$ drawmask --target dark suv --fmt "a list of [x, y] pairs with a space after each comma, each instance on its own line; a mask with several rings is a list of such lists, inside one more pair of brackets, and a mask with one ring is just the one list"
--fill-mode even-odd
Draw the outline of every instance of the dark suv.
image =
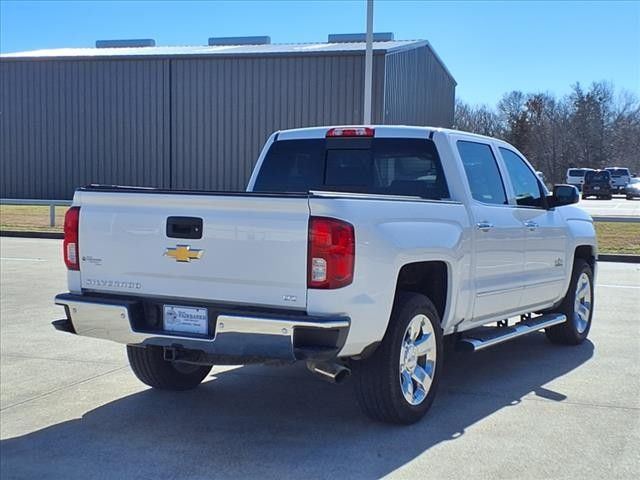
[[610, 200], [612, 197], [611, 173], [606, 170], [598, 170], [594, 171], [590, 171], [586, 172], [582, 191], [582, 199], [585, 199], [590, 196], [594, 196], [600, 199], [605, 199]]

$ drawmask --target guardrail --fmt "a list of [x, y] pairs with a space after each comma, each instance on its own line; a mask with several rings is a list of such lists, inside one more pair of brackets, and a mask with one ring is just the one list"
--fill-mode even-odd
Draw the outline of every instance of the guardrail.
[[32, 206], [49, 206], [49, 216], [50, 220], [49, 223], [51, 227], [55, 227], [55, 210], [56, 206], [70, 206], [73, 202], [69, 200], [44, 200], [22, 199], [0, 199], [0, 204], [5, 205]]
[[[73, 202], [69, 200], [44, 200], [22, 199], [0, 199], [0, 204], [6, 205], [39, 206], [49, 206], [50, 210], [50, 225], [51, 227], [55, 226], [55, 206], [70, 206]], [[632, 223], [640, 223], [640, 217], [636, 216], [597, 216], [591, 216], [595, 222], [609, 222]]]
[[640, 223], [640, 216], [592, 216], [594, 222], [603, 222], [624, 223]]

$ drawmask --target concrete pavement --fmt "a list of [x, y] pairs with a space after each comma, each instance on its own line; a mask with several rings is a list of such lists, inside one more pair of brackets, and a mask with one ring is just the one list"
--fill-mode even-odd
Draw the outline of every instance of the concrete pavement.
[[553, 346], [539, 333], [471, 355], [447, 351], [446, 366], [438, 397], [425, 420], [407, 428], [372, 423], [359, 412], [350, 382], [336, 387], [313, 378], [301, 367], [215, 367], [207, 382], [193, 392], [156, 392], [139, 383], [128, 369], [124, 346], [55, 332], [49, 322], [64, 315], [52, 302], [53, 295], [66, 289], [64, 267], [60, 258], [61, 242], [54, 240], [1, 238], [0, 394], [0, 475], [1, 479], [51, 478], [336, 478], [492, 478], [638, 478], [640, 468], [640, 265], [601, 263], [598, 278], [594, 323], [589, 341], [578, 347]]
[[585, 200], [581, 199], [578, 205], [593, 216], [622, 216], [626, 217], [631, 216], [636, 217], [640, 217], [640, 199], [626, 200], [624, 196], [614, 196], [613, 200], [597, 200], [592, 198]]

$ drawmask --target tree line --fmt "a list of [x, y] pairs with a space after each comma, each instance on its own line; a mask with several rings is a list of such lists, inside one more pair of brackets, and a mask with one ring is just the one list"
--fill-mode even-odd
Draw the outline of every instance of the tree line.
[[587, 90], [576, 82], [568, 95], [558, 98], [548, 93], [525, 93], [516, 90], [505, 94], [494, 109], [485, 105], [473, 106], [460, 100], [456, 100], [454, 128], [480, 134], [501, 138], [518, 148], [536, 168], [544, 173], [549, 183], [564, 183], [567, 168], [578, 167], [601, 168], [609, 166], [627, 167], [634, 173], [640, 175], [640, 101], [636, 95], [625, 91], [616, 93], [612, 84], [603, 82], [594, 82]]

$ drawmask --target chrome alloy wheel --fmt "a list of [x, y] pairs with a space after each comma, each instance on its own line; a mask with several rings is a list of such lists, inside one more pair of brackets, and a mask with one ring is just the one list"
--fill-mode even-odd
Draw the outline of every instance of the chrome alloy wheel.
[[576, 286], [576, 291], [574, 305], [574, 321], [576, 329], [579, 333], [583, 333], [587, 328], [589, 322], [592, 305], [591, 304], [591, 282], [587, 273], [583, 272], [578, 279]]
[[415, 406], [423, 402], [427, 396], [435, 373], [437, 355], [435, 333], [429, 319], [423, 314], [418, 314], [411, 319], [404, 335], [400, 352], [400, 371], [399, 380], [404, 397], [408, 403]]

